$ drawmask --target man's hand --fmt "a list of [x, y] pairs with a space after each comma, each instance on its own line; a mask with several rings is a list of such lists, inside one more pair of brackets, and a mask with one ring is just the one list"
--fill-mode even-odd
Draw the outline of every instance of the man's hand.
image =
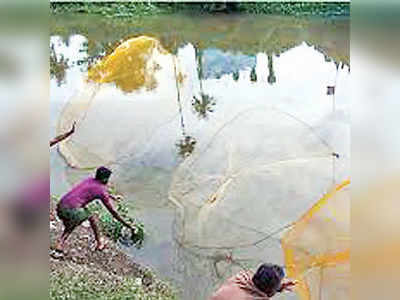
[[287, 281], [281, 284], [281, 288], [277, 291], [279, 292], [288, 291], [292, 292], [293, 291], [293, 287], [297, 284], [297, 281]]
[[125, 198], [121, 195], [116, 195], [110, 194], [110, 198], [114, 199], [113, 200], [117, 202], [120, 202]]
[[75, 132], [76, 121], [74, 121], [72, 127], [70, 131], [71, 134]]
[[131, 229], [134, 234], [136, 234], [137, 230], [136, 223], [130, 224], [132, 223], [128, 223], [129, 226], [127, 227]]

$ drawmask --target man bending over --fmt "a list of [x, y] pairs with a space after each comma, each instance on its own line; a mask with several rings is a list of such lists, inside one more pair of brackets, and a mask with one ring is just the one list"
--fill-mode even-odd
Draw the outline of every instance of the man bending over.
[[73, 188], [70, 192], [63, 196], [57, 206], [57, 214], [64, 224], [64, 230], [56, 245], [56, 250], [62, 253], [66, 240], [75, 228], [88, 219], [93, 230], [97, 244], [96, 246], [96, 250], [101, 250], [105, 247], [100, 238], [98, 226], [97, 227], [98, 217], [92, 213], [88, 207], [90, 203], [97, 199], [101, 200], [104, 205], [114, 218], [127, 227], [133, 230], [133, 227], [124, 220], [120, 216], [113, 206], [111, 199], [116, 199], [107, 192], [107, 184], [112, 172], [108, 169], [104, 167], [99, 167], [94, 178], [90, 177], [84, 180]]
[[212, 296], [209, 300], [247, 300], [260, 299], [267, 300], [274, 296], [277, 292], [290, 291], [295, 282], [289, 281], [282, 283], [282, 281], [285, 275], [281, 266], [270, 264], [262, 264], [254, 275], [251, 271], [243, 271], [231, 278], [216, 292]]

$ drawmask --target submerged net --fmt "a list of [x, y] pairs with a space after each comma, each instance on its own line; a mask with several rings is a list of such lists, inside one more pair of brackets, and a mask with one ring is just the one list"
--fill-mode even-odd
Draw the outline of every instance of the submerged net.
[[345, 181], [320, 199], [310, 210], [306, 212], [282, 238], [282, 247], [284, 251], [287, 274], [290, 278], [298, 280], [296, 290], [301, 300], [334, 299], [350, 299], [350, 293], [350, 204], [349, 181]]
[[[337, 140], [347, 138], [338, 134], [338, 123], [329, 117], [322, 120], [319, 130], [277, 107], [260, 106], [250, 107], [230, 115], [221, 114], [209, 121], [208, 128], [213, 127], [192, 154], [182, 162], [174, 174], [168, 198], [177, 208], [175, 232], [179, 262], [175, 263], [180, 268], [186, 283], [191, 282], [193, 287], [184, 295], [184, 299], [205, 299], [229, 277], [243, 269], [255, 269], [260, 263], [272, 262], [284, 265], [285, 259], [280, 242], [283, 232], [292, 228], [294, 223], [332, 186], [337, 179], [341, 180], [347, 172], [347, 162], [344, 156], [335, 157], [333, 153], [338, 144]], [[283, 299], [294, 299], [295, 294], [286, 293], [277, 297]], [[195, 282], [202, 282], [197, 291]]]
[[209, 143], [197, 151], [181, 165], [175, 174], [169, 198], [177, 205], [180, 215], [179, 241], [189, 247], [208, 248], [233, 248], [250, 246], [267, 235], [281, 229], [301, 216], [304, 212], [304, 208], [312, 206], [313, 200], [319, 197], [332, 182], [332, 148], [310, 128], [292, 116], [273, 108], [256, 108], [239, 114], [219, 127]]

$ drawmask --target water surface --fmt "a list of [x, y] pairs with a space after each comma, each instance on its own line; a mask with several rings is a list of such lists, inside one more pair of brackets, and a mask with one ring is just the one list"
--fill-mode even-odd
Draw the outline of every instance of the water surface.
[[[169, 15], [122, 21], [87, 17], [56, 17], [51, 21], [51, 135], [69, 126], [72, 120], [78, 120], [77, 133], [57, 151], [51, 151], [51, 193], [57, 195], [65, 193], [71, 185], [92, 172], [95, 165], [106, 164], [114, 170], [112, 182], [132, 205], [132, 214], [144, 223], [148, 233], [143, 249], [125, 249], [136, 261], [152, 266], [162, 277], [173, 281], [182, 292], [182, 299], [204, 299], [225, 279], [242, 268], [254, 267], [264, 260], [284, 264], [279, 241], [282, 228], [297, 219], [333, 185], [348, 177], [349, 141], [349, 19], [295, 19], [287, 17], [234, 15], [202, 16]], [[128, 39], [143, 35], [154, 38], [165, 51], [147, 57], [154, 63], [154, 82], [149, 86], [129, 88], [114, 81], [102, 82], [88, 82], [88, 67]], [[328, 92], [328, 86], [335, 86], [335, 92]], [[281, 298], [295, 298], [295, 294]]]

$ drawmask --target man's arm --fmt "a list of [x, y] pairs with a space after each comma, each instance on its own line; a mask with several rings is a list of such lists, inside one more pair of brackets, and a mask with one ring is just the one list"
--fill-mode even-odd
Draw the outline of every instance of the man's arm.
[[288, 281], [286, 282], [285, 282], [281, 284], [281, 288], [278, 290], [276, 291], [280, 293], [281, 293], [285, 291], [289, 291], [291, 292], [293, 291], [293, 287], [297, 284], [297, 281]]
[[72, 127], [70, 131], [66, 133], [60, 135], [56, 137], [52, 140], [50, 142], [50, 147], [51, 147], [56, 144], [65, 139], [74, 133], [75, 129], [76, 122], [74, 122]]
[[134, 230], [133, 226], [125, 221], [119, 214], [115, 209], [114, 206], [113, 206], [109, 196], [107, 195], [108, 196], [101, 200], [107, 209], [115, 219], [122, 223], [125, 226], [131, 229], [132, 230]]

